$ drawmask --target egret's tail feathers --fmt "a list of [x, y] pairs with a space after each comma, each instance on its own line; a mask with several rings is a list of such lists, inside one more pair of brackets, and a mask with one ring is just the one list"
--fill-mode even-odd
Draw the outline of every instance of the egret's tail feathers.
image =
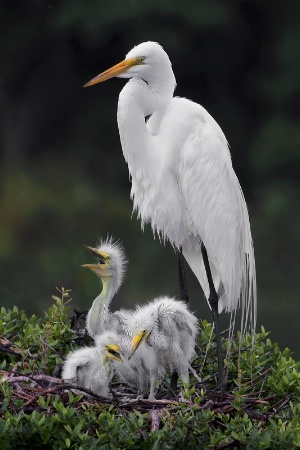
[[[216, 261], [209, 257], [210, 268], [214, 283], [214, 285], [219, 297], [219, 304], [218, 308], [220, 313], [224, 310], [231, 313], [236, 311], [240, 306], [241, 312], [241, 323], [240, 330], [242, 335], [248, 332], [254, 335], [256, 326], [257, 310], [256, 281], [255, 260], [249, 221], [246, 220], [248, 216], [245, 216], [245, 225], [241, 231], [241, 250], [236, 262], [228, 261]], [[191, 237], [182, 246], [183, 254], [189, 265], [196, 276], [204, 292], [206, 299], [209, 299], [209, 286], [206, 273], [201, 251], [201, 244], [195, 238]], [[233, 326], [235, 321], [231, 321], [230, 329]]]
[[254, 253], [252, 247], [252, 252], [246, 255], [245, 256], [245, 264], [244, 275], [241, 292], [241, 296], [240, 298], [242, 314], [241, 315], [241, 333], [242, 335], [249, 331], [253, 335], [255, 332], [257, 316], [257, 303], [256, 280], [256, 275]]
[[[182, 251], [185, 258], [188, 264], [193, 272], [197, 278], [202, 288], [207, 300], [209, 296], [209, 286], [204, 264], [202, 256], [201, 247], [201, 242], [191, 237], [191, 238], [183, 243], [182, 247]], [[220, 278], [212, 262], [210, 260], [210, 267], [216, 291], [219, 292], [221, 288]], [[222, 298], [222, 303], [220, 303], [222, 306], [226, 301]], [[218, 311], [221, 312], [223, 308], [222, 309]]]

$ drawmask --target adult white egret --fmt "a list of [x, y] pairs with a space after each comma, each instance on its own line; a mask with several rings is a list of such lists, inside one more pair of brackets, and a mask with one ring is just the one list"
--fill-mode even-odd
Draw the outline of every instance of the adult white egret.
[[220, 311], [234, 312], [240, 303], [242, 310], [241, 332], [249, 328], [254, 333], [256, 318], [256, 278], [254, 252], [246, 203], [232, 164], [227, 141], [219, 125], [202, 106], [186, 99], [173, 96], [176, 82], [169, 57], [160, 45], [154, 42], [145, 42], [133, 48], [123, 61], [92, 79], [84, 86], [90, 86], [114, 77], [131, 78], [120, 93], [118, 108], [118, 124], [123, 153], [128, 166], [132, 182], [131, 197], [142, 224], [151, 223], [153, 231], [158, 233], [163, 239], [167, 238], [177, 249], [182, 249], [184, 256], [200, 283], [213, 313], [217, 336], [220, 383], [224, 386], [218, 315]]
[[66, 382], [73, 383], [88, 389], [101, 396], [107, 397], [109, 393], [109, 385], [114, 373], [112, 363], [114, 361], [123, 362], [118, 343], [120, 339], [115, 333], [107, 332], [102, 335], [98, 336], [94, 347], [85, 347], [70, 353], [64, 363], [62, 377]]
[[167, 297], [161, 297], [154, 300], [145, 305], [137, 306], [130, 318], [131, 322], [130, 327], [133, 331], [132, 345], [129, 359], [133, 356], [137, 349], [142, 345], [146, 346], [148, 358], [146, 363], [150, 373], [150, 393], [149, 398], [154, 398], [154, 390], [157, 379], [161, 372], [170, 371], [174, 374], [171, 385], [170, 390], [176, 390], [177, 380], [178, 374], [184, 383], [189, 383], [189, 370], [194, 372], [190, 365], [195, 349], [198, 324], [197, 318], [190, 312], [184, 302], [175, 300]]

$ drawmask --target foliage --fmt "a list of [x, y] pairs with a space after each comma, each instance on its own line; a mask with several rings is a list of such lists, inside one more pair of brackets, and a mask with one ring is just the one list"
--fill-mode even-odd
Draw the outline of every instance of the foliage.
[[[44, 318], [38, 318], [33, 314], [29, 319], [24, 311], [14, 306], [12, 310], [7, 310], [3, 307], [1, 308], [0, 331], [0, 335], [13, 342], [14, 346], [22, 350], [22, 358], [24, 362], [22, 366], [22, 372], [27, 373], [38, 372], [42, 370], [45, 374], [52, 374], [57, 364], [61, 363], [65, 354], [73, 348], [71, 341], [73, 333], [68, 322], [68, 315], [70, 307], [66, 306], [70, 300], [69, 297], [69, 291], [63, 288], [59, 291], [61, 296], [52, 296], [54, 303], [45, 314]], [[19, 357], [17, 356], [11, 356], [9, 362], [6, 358], [2, 359], [1, 366], [2, 369], [8, 368], [7, 365], [16, 363]]]
[[[273, 345], [263, 327], [253, 342], [250, 336], [240, 336], [233, 342], [231, 362], [228, 366], [228, 383], [223, 398], [216, 389], [217, 364], [211, 324], [204, 321], [200, 332], [196, 357], [193, 366], [202, 377], [203, 383], [192, 380], [187, 390], [183, 391], [185, 401], [129, 401], [115, 394], [112, 400], [97, 400], [80, 389], [70, 390], [56, 378], [50, 377], [69, 350], [75, 349], [74, 332], [70, 329], [68, 298], [70, 293], [62, 288], [60, 297], [54, 296], [54, 302], [43, 318], [29, 317], [15, 307], [11, 310], [0, 309], [0, 335], [11, 343], [11, 353], [4, 351], [1, 361], [3, 378], [0, 389], [0, 429], [2, 449], [66, 449], [70, 448], [83, 449], [170, 449], [183, 447], [191, 449], [208, 448], [221, 449], [225, 448], [264, 449], [292, 449], [300, 446], [300, 364], [294, 361], [288, 349], [281, 351], [277, 344]], [[47, 389], [43, 384], [48, 378], [51, 382]], [[228, 343], [223, 338], [224, 354]]]

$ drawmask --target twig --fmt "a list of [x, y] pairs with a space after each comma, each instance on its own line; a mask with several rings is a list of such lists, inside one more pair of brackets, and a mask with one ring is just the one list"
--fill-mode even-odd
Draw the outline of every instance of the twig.
[[85, 393], [94, 398], [103, 402], [104, 400], [107, 404], [107, 399], [98, 395], [87, 389], [77, 386], [71, 385], [73, 384], [68, 384], [62, 383], [62, 384], [54, 386], [43, 391], [42, 391], [37, 395], [36, 395], [23, 405], [23, 407], [26, 407], [38, 400], [38, 398], [42, 395], [44, 395], [51, 394], [60, 390], [71, 389], [69, 390], [73, 389], [84, 392]]
[[151, 411], [150, 409], [151, 425], [151, 432], [153, 432], [159, 429], [160, 423], [160, 419], [158, 414], [159, 412], [160, 411], [156, 409], [152, 409]]
[[4, 345], [0, 344], [0, 351], [11, 354], [18, 356], [20, 356], [22, 355], [22, 351], [16, 348], [12, 347], [8, 347]]
[[11, 372], [10, 378], [11, 377], [15, 374], [17, 373], [17, 369], [19, 364], [18, 361], [14, 366]]
[[272, 413], [267, 416], [272, 417], [273, 417], [277, 414], [283, 409], [287, 402], [289, 402], [290, 398], [289, 397], [285, 397], [284, 399], [276, 403], [273, 407], [274, 409], [277, 405], [279, 407]]
[[230, 439], [227, 443], [223, 443], [219, 445], [214, 447], [214, 450], [222, 450], [233, 446], [236, 445], [237, 441], [233, 439]]
[[62, 381], [61, 379], [52, 377], [47, 375], [40, 374], [38, 375], [25, 375], [13, 377], [11, 374], [9, 377], [4, 377], [3, 381], [8, 381], [6, 382], [12, 383], [24, 381], [35, 381], [33, 382], [40, 381], [44, 381], [44, 382], [60, 384]]
[[174, 403], [174, 399], [173, 401], [167, 400], [152, 400], [146, 399], [148, 400], [140, 399], [134, 399], [120, 404], [121, 407], [146, 406], [146, 407], [161, 406], [166, 406], [171, 405]]
[[268, 417], [264, 414], [260, 413], [256, 411], [253, 411], [248, 409], [244, 409], [245, 413], [246, 412], [250, 419], [259, 420], [263, 420], [264, 422], [267, 418]]

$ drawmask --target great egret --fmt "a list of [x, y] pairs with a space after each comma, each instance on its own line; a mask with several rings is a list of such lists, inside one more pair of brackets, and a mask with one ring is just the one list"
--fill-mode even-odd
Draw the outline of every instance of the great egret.
[[66, 382], [73, 383], [91, 390], [95, 393], [104, 397], [107, 397], [109, 393], [109, 385], [114, 373], [112, 363], [114, 361], [123, 362], [120, 351], [120, 346], [116, 343], [121, 340], [115, 333], [107, 332], [97, 337], [95, 347], [84, 347], [73, 352], [68, 355], [63, 367], [62, 377]]
[[222, 357], [218, 315], [220, 311], [235, 312], [240, 303], [242, 309], [241, 332], [249, 329], [254, 334], [256, 319], [256, 277], [254, 253], [247, 207], [238, 179], [233, 169], [227, 141], [219, 125], [202, 106], [186, 99], [173, 96], [176, 81], [168, 55], [157, 42], [144, 42], [133, 48], [123, 61], [92, 79], [84, 86], [90, 86], [114, 77], [131, 78], [120, 93], [118, 107], [118, 124], [123, 153], [128, 166], [132, 182], [131, 195], [135, 209], [143, 225], [150, 222], [153, 230], [163, 238], [167, 238], [175, 248], [180, 249], [202, 287], [213, 314], [217, 337], [220, 383], [224, 387]]
[[137, 349], [145, 342], [148, 358], [146, 362], [150, 373], [150, 398], [154, 397], [154, 390], [156, 382], [160, 372], [168, 370], [179, 375], [184, 383], [189, 383], [189, 369], [194, 372], [190, 365], [195, 349], [198, 323], [197, 319], [188, 309], [184, 302], [175, 300], [167, 297], [162, 297], [154, 300], [145, 305], [139, 306], [134, 310], [131, 316], [131, 323], [130, 327], [133, 331], [132, 345], [129, 359], [133, 356]]

